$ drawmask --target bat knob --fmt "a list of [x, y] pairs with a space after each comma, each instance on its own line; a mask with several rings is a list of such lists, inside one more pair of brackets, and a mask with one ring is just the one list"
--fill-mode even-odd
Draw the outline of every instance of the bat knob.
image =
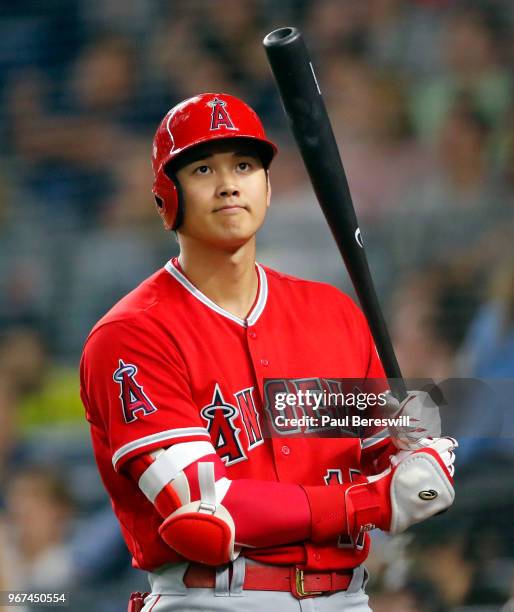
[[297, 28], [293, 27], [283, 27], [273, 31], [266, 35], [263, 41], [263, 45], [268, 48], [272, 47], [283, 46], [288, 45], [294, 42], [299, 38], [301, 38], [301, 32]]

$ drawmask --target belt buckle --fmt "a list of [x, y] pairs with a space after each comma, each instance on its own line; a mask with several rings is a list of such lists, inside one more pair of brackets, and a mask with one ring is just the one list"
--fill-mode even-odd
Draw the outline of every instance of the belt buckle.
[[321, 595], [324, 591], [304, 591], [304, 571], [299, 568], [295, 568], [296, 573], [295, 578], [296, 591], [300, 597], [307, 597], [317, 595]]

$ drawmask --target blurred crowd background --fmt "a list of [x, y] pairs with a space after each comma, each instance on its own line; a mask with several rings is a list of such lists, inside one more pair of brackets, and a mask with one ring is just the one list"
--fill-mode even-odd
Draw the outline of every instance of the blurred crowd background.
[[[244, 98], [258, 111], [280, 152], [271, 169], [273, 205], [260, 237], [260, 261], [294, 275], [331, 282], [353, 293], [291, 138], [261, 44], [264, 34], [277, 27], [296, 24], [304, 31], [343, 157], [374, 276], [405, 377], [514, 379], [514, 194], [513, 9], [511, 0], [466, 1], [434, 0], [147, 0], [87, 2], [83, 0], [0, 1], [0, 345], [0, 590], [30, 588], [72, 591], [72, 610], [123, 611], [130, 591], [147, 588], [144, 574], [133, 570], [96, 472], [78, 392], [77, 367], [83, 341], [92, 325], [113, 303], [178, 252], [175, 240], [161, 229], [151, 194], [150, 143], [160, 118], [179, 100], [203, 91], [225, 91]], [[463, 450], [457, 461], [457, 501], [451, 511], [394, 540], [379, 534], [369, 564], [373, 577], [370, 588], [374, 610], [401, 612], [460, 610], [514, 610], [514, 439], [501, 428], [512, 414], [513, 394], [503, 393], [504, 412], [492, 423], [490, 393], [469, 393], [469, 417], [459, 424]]]

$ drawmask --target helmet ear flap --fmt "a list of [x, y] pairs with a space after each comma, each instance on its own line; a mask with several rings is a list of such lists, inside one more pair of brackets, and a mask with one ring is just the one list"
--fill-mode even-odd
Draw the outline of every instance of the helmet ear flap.
[[175, 160], [171, 160], [165, 165], [164, 165], [162, 170], [164, 174], [173, 187], [173, 196], [174, 206], [176, 213], [171, 230], [177, 230], [183, 221], [184, 211], [184, 202], [183, 191], [179, 181], [176, 175], [176, 172], [180, 167]]
[[166, 230], [171, 230], [176, 228], [179, 211], [181, 207], [179, 201], [180, 199], [176, 181], [164, 171], [159, 171], [156, 176], [152, 190], [157, 210], [162, 220]]

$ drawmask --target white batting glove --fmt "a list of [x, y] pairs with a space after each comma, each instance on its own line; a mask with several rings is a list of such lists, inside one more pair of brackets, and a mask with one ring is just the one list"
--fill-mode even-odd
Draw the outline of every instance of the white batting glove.
[[[443, 437], [434, 439], [428, 438], [419, 440], [419, 449], [423, 449], [430, 448], [437, 452], [447, 468], [450, 475], [454, 477], [455, 468], [454, 464], [455, 460], [455, 450], [458, 446], [457, 440], [451, 437]], [[411, 455], [413, 451], [401, 450], [390, 458], [391, 465], [396, 466], [407, 457]]]
[[[391, 464], [393, 468], [393, 474], [390, 485], [390, 491], [392, 508], [391, 521], [388, 531], [392, 534], [400, 533], [413, 524], [420, 522], [445, 510], [452, 505], [455, 495], [453, 487], [454, 462], [455, 456], [453, 451], [459, 445], [453, 438], [439, 438], [425, 445], [423, 449], [410, 452], [403, 459], [398, 456], [406, 451], [401, 451], [396, 455], [391, 457]], [[434, 458], [444, 464], [450, 475], [449, 480]]]
[[392, 424], [388, 426], [390, 436], [395, 446], [401, 450], [414, 450], [426, 447], [426, 438], [439, 438], [441, 434], [441, 420], [438, 406], [432, 399], [429, 394], [423, 391], [411, 391], [401, 403], [388, 390], [386, 394], [387, 402], [384, 409], [388, 417], [408, 416], [409, 425], [403, 426]]
[[411, 526], [446, 510], [452, 505], [455, 495], [453, 484], [453, 452], [457, 445], [456, 441], [450, 438], [440, 438], [429, 443], [423, 449], [408, 451], [400, 451], [391, 457], [391, 466], [379, 475], [368, 477], [367, 483], [359, 483], [349, 487], [345, 495], [348, 529], [353, 538], [362, 531], [367, 531], [376, 527], [392, 534], [399, 534]]

